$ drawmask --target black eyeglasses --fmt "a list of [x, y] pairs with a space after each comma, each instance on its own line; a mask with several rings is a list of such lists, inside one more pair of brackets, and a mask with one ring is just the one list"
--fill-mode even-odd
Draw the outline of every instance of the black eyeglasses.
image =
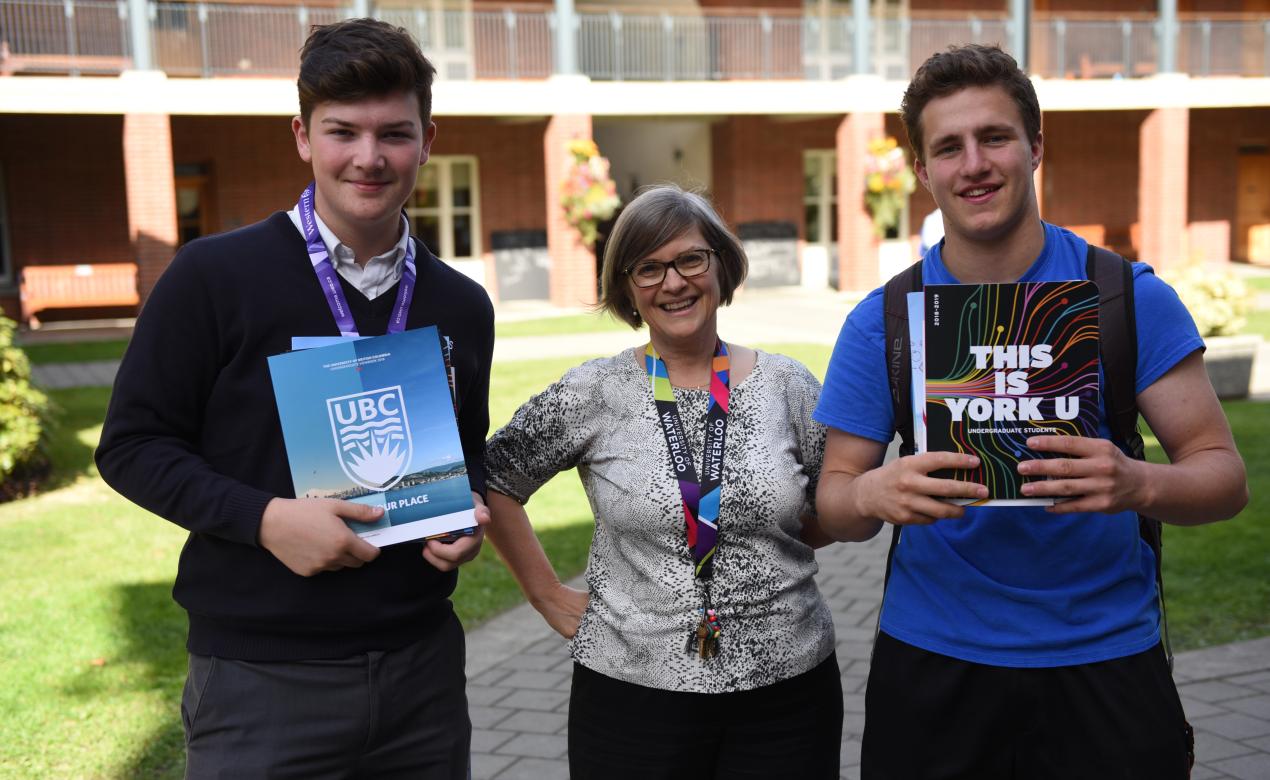
[[642, 261], [629, 268], [626, 272], [637, 287], [644, 288], [656, 286], [664, 281], [668, 267], [673, 267], [681, 278], [690, 278], [704, 274], [709, 268], [711, 255], [718, 255], [717, 251], [712, 249], [698, 249], [682, 253], [670, 261]]

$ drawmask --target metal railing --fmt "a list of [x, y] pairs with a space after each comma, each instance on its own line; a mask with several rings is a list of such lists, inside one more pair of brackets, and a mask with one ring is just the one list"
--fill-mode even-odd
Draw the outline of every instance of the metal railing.
[[803, 59], [804, 17], [800, 14], [776, 14], [765, 13], [714, 15], [612, 13], [579, 13], [578, 48], [579, 71], [596, 80], [660, 80], [803, 79], [806, 75]]
[[1181, 21], [1178, 42], [1178, 69], [1195, 76], [1243, 76], [1255, 74], [1270, 76], [1270, 20], [1201, 19]]
[[0, 0], [0, 73], [16, 70], [37, 73], [118, 73], [131, 67], [131, 50], [127, 18], [127, 4], [121, 0]]
[[984, 17], [968, 15], [960, 18], [905, 18], [877, 20], [874, 25], [873, 70], [884, 78], [907, 81], [921, 64], [933, 54], [950, 46], [971, 43], [1000, 45], [1008, 51], [1010, 47], [1010, 21], [1004, 17]]
[[330, 23], [348, 16], [348, 11], [336, 8], [311, 8], [304, 6], [248, 6], [202, 3], [158, 3], [150, 5], [152, 51], [156, 67], [174, 76], [276, 75], [291, 76], [297, 72], [298, 53], [308, 35], [311, 25]]
[[1156, 71], [1158, 22], [1149, 17], [1108, 19], [1050, 17], [1035, 20], [1031, 29], [1030, 73], [1050, 78], [1119, 78], [1151, 75]]
[[522, 79], [545, 78], [551, 75], [554, 69], [553, 54], [555, 50], [555, 15], [548, 10], [509, 10], [472, 12], [474, 33], [473, 52], [476, 64], [475, 72], [478, 78], [504, 79]]
[[[579, 72], [597, 80], [674, 80], [838, 79], [855, 72], [854, 23], [850, 13], [743, 9], [698, 13], [583, 9], [576, 14], [574, 30]], [[209, 2], [148, 2], [148, 41], [155, 67], [175, 76], [294, 75], [298, 52], [311, 27], [351, 15], [352, 6], [249, 5]], [[460, 0], [446, 0], [423, 6], [375, 6], [375, 16], [412, 31], [444, 79], [537, 79], [552, 75], [558, 35], [556, 16], [550, 7], [512, 7], [476, 11]], [[0, 73], [116, 73], [132, 67], [128, 0], [0, 0]], [[1156, 72], [1160, 23], [1152, 16], [1101, 17], [1046, 15], [1032, 20], [1029, 72], [1049, 78], [1133, 78]], [[869, 37], [871, 71], [889, 79], [905, 80], [931, 54], [953, 44], [970, 42], [1012, 44], [1013, 21], [1006, 16], [942, 15], [872, 19]], [[1270, 76], [1270, 19], [1250, 17], [1184, 18], [1177, 26], [1178, 70], [1197, 76]]]

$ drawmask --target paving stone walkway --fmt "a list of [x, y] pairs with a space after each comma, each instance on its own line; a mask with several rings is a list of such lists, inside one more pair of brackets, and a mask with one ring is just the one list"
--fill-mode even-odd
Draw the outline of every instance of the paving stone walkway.
[[[566, 734], [569, 683], [572, 667], [564, 641], [553, 633], [528, 605], [521, 605], [468, 633], [468, 691], [473, 732], [473, 777], [477, 780], [551, 780], [567, 777]], [[1193, 779], [1232, 778], [1239, 780], [1270, 780], [1270, 637], [1181, 654], [1176, 659], [1175, 675], [1190, 720], [1196, 728], [1198, 760]], [[877, 616], [888, 535], [884, 534], [866, 544], [837, 544], [817, 552], [820, 569], [817, 581], [834, 614], [845, 707], [840, 777], [858, 779], [860, 742], [864, 721], [864, 690]], [[810, 342], [832, 344], [853, 299], [845, 296], [788, 290], [743, 295], [733, 306], [720, 311], [720, 333], [740, 343]], [[521, 359], [526, 355], [600, 355], [613, 353], [640, 340], [631, 332], [602, 332], [574, 336], [503, 339], [496, 345], [496, 360]], [[48, 388], [112, 384], [118, 362], [35, 366], [35, 381]], [[1270, 345], [1262, 345], [1252, 386], [1257, 397], [1270, 398]]]
[[[523, 605], [468, 633], [469, 700], [473, 729], [473, 777], [477, 780], [565, 780], [568, 776], [566, 751], [569, 678], [572, 667], [563, 639], [553, 633], [528, 605]], [[1188, 717], [1196, 729], [1198, 761], [1192, 779], [1233, 778], [1240, 780], [1270, 780], [1270, 637], [1177, 655], [1174, 672]], [[883, 534], [866, 544], [836, 544], [816, 552], [820, 568], [816, 582], [833, 610], [837, 639], [837, 654], [843, 686], [844, 710], [840, 778], [859, 779], [860, 742], [864, 724], [864, 691], [880, 596], [888, 536]]]

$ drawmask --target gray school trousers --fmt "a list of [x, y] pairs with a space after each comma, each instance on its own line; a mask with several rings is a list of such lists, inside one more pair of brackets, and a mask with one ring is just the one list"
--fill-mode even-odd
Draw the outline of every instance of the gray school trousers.
[[464, 780], [468, 779], [471, 729], [465, 694], [463, 631], [452, 613], [445, 624], [420, 642], [392, 651], [374, 651], [336, 660], [257, 662], [191, 655], [181, 709], [186, 738], [186, 780], [237, 778], [302, 778], [312, 780], [355, 778], [417, 778], [421, 780]]

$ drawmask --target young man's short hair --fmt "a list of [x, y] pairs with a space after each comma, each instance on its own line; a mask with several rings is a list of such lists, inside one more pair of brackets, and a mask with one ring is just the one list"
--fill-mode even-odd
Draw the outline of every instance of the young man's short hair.
[[421, 120], [425, 128], [431, 121], [431, 90], [435, 69], [406, 30], [374, 19], [358, 18], [314, 27], [301, 51], [300, 73], [297, 82], [302, 120], [306, 126], [315, 107], [322, 102], [349, 102], [401, 92], [414, 93], [418, 99]]
[[694, 228], [698, 229], [710, 248], [716, 251], [721, 306], [730, 304], [734, 292], [747, 275], [748, 262], [744, 248], [704, 196], [668, 183], [646, 187], [622, 210], [606, 243], [601, 274], [601, 293], [597, 308], [637, 329], [642, 323], [634, 302], [626, 274], [635, 264], [668, 243]]
[[914, 155], [920, 161], [925, 162], [924, 143], [921, 116], [924, 109], [931, 100], [948, 96], [968, 87], [1000, 86], [1008, 93], [1017, 105], [1029, 143], [1036, 141], [1041, 129], [1041, 112], [1033, 84], [1018, 66], [1014, 58], [998, 47], [970, 44], [934, 54], [920, 66], [905, 92], [901, 104], [901, 114]]

